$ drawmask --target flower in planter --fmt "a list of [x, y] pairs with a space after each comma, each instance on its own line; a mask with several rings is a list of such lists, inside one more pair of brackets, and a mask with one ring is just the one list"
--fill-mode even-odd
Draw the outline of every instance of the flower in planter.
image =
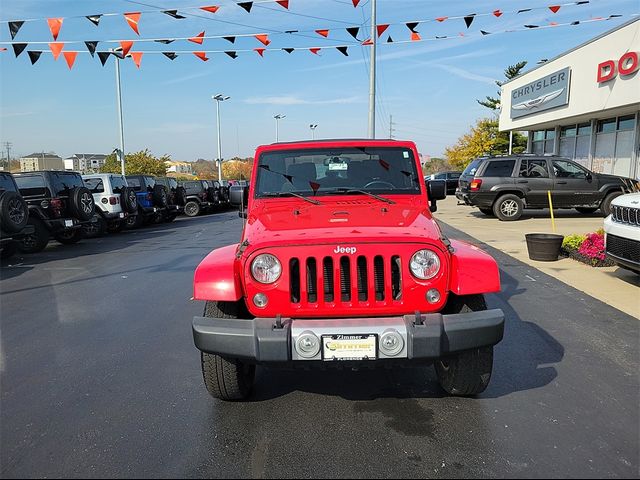
[[579, 247], [578, 253], [590, 259], [595, 263], [599, 260], [606, 260], [604, 235], [599, 232], [588, 234], [586, 238]]
[[586, 240], [587, 236], [580, 234], [573, 234], [565, 236], [562, 245], [562, 249], [569, 251], [578, 251], [584, 241]]

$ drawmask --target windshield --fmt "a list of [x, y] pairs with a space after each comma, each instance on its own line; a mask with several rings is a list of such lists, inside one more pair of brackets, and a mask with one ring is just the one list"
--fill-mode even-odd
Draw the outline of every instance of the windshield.
[[279, 151], [263, 153], [258, 162], [256, 197], [265, 197], [291, 192], [303, 195], [322, 195], [348, 192], [353, 189], [364, 190], [371, 193], [394, 194], [420, 194], [419, 178], [413, 153], [411, 149], [398, 147], [374, 148], [350, 147], [340, 148], [329, 148]]

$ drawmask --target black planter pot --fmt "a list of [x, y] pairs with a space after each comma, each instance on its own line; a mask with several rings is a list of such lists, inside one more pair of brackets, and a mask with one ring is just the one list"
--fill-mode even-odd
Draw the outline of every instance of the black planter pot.
[[549, 234], [533, 233], [525, 235], [529, 257], [531, 260], [542, 261], [557, 261], [559, 256], [564, 236], [555, 234]]

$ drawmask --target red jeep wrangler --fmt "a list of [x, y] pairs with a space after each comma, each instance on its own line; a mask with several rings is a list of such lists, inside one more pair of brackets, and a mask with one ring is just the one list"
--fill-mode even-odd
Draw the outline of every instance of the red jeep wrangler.
[[213, 397], [228, 400], [243, 400], [250, 394], [257, 364], [299, 366], [339, 365], [358, 368], [364, 365], [434, 363], [441, 388], [452, 395], [475, 395], [485, 390], [491, 378], [494, 346], [503, 338], [504, 318], [502, 310], [487, 310], [483, 294], [500, 290], [499, 270], [494, 259], [474, 246], [446, 238], [432, 216], [436, 200], [446, 197], [444, 181], [424, 182], [416, 147], [412, 142], [368, 140], [332, 140], [267, 145], [257, 148], [251, 182], [241, 216], [247, 218], [240, 243], [214, 250], [199, 264], [194, 277], [194, 299], [206, 301], [203, 317], [193, 318], [194, 342], [200, 353], [205, 385]]

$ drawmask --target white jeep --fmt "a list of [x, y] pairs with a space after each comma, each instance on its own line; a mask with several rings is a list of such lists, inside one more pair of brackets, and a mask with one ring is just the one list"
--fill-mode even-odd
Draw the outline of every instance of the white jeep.
[[616, 197], [611, 204], [611, 213], [604, 221], [606, 253], [618, 266], [640, 273], [640, 193], [631, 193]]
[[88, 236], [98, 236], [108, 231], [112, 233], [119, 232], [124, 228], [126, 218], [137, 215], [137, 198], [135, 190], [129, 187], [126, 180], [122, 175], [114, 174], [89, 174], [82, 177], [87, 188], [92, 192], [98, 218], [98, 222], [86, 227], [84, 232]]

